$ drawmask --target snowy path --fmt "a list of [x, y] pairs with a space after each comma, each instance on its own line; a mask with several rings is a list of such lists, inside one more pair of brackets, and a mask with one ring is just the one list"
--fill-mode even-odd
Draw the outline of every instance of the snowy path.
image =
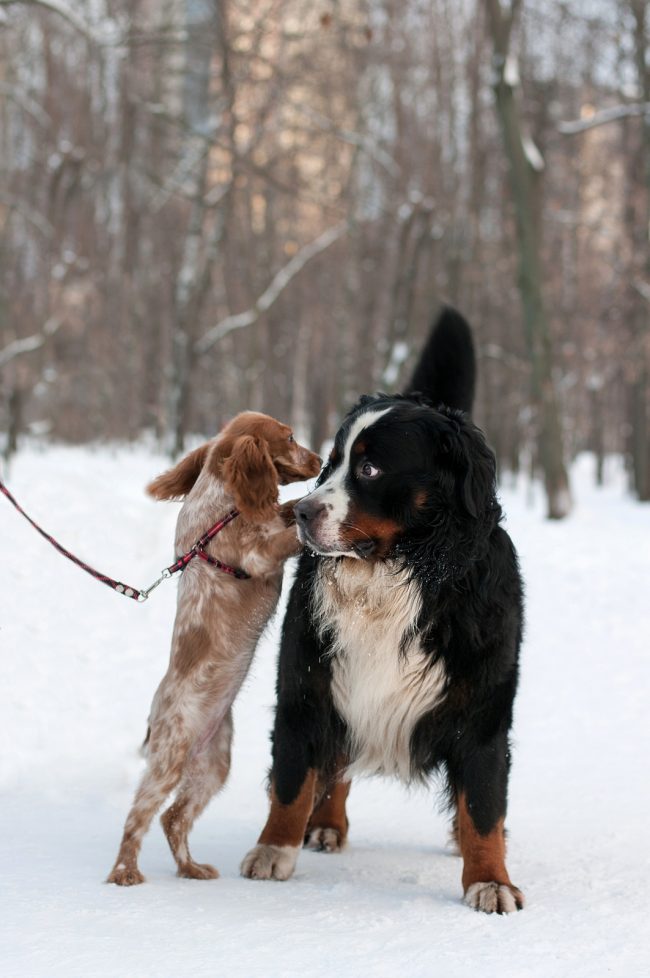
[[[521, 555], [528, 593], [528, 627], [517, 712], [509, 823], [510, 874], [528, 897], [525, 912], [505, 918], [476, 915], [460, 904], [460, 861], [446, 850], [447, 825], [434, 796], [379, 781], [358, 782], [352, 790], [350, 848], [339, 856], [302, 853], [294, 879], [284, 884], [241, 880], [237, 864], [263, 825], [278, 620], [268, 632], [237, 710], [232, 780], [191, 834], [196, 857], [217, 864], [222, 879], [210, 882], [178, 880], [158, 825], [146, 837], [141, 862], [148, 884], [127, 890], [105, 885], [141, 764], [137, 755], [151, 695], [166, 666], [175, 586], [167, 584], [142, 608], [109, 592], [62, 559], [0, 499], [1, 688], [0, 699], [0, 970], [12, 978], [233, 976], [275, 978], [329, 976], [481, 976], [553, 978], [613, 975], [632, 978], [650, 975], [648, 814], [650, 810], [648, 698], [650, 694], [650, 510], [626, 499], [618, 478], [601, 492], [591, 488], [586, 458], [574, 474], [579, 507], [571, 520], [551, 526], [515, 492], [503, 492], [509, 525]], [[50, 449], [17, 458], [8, 482], [25, 506], [67, 545], [107, 571], [138, 585], [148, 583], [168, 560], [176, 508], [147, 501], [141, 488], [165, 463], [143, 452]]]

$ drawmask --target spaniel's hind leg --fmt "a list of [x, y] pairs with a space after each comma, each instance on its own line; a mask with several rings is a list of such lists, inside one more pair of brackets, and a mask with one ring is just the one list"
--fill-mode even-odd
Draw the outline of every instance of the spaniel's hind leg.
[[150, 755], [149, 766], [136, 793], [134, 802], [127, 818], [116, 862], [106, 881], [127, 886], [144, 882], [144, 877], [138, 867], [138, 857], [143, 838], [155, 814], [170, 793], [176, 788], [182, 775], [188, 746], [178, 744], [175, 749], [172, 763], [166, 753]]
[[188, 836], [193, 823], [224, 783], [230, 770], [232, 734], [233, 730], [232, 711], [229, 710], [218, 730], [197, 756], [188, 758], [185, 772], [174, 802], [162, 815], [161, 822], [172, 852], [178, 866], [177, 875], [194, 879], [213, 879], [218, 877], [218, 871], [211, 864], [201, 864], [194, 861], [188, 848]]

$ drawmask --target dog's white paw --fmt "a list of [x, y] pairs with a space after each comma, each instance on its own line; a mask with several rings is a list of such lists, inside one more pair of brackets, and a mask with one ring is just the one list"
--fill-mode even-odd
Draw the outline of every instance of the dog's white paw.
[[524, 896], [516, 887], [494, 882], [476, 882], [469, 886], [464, 897], [464, 902], [474, 910], [488, 913], [507, 914], [524, 908]]
[[247, 878], [264, 880], [268, 879], [285, 880], [292, 875], [297, 859], [300, 847], [258, 844], [244, 857], [240, 869], [242, 875]]
[[329, 827], [327, 828], [314, 828], [309, 832], [304, 844], [306, 848], [317, 851], [330, 852], [340, 852], [345, 844], [345, 840], [342, 840], [341, 835], [338, 830]]

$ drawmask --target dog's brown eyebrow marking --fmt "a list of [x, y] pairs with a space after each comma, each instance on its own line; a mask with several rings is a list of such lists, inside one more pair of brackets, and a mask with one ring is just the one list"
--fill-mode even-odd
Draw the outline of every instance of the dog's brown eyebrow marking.
[[353, 453], [359, 455], [365, 454], [366, 449], [366, 443], [363, 441], [357, 441], [353, 448]]

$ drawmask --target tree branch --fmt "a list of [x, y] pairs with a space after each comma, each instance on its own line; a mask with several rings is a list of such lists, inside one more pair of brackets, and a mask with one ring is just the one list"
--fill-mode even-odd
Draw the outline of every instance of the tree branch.
[[270, 308], [293, 279], [311, 259], [324, 251], [347, 232], [348, 228], [347, 222], [330, 228], [313, 241], [299, 250], [287, 264], [277, 272], [268, 286], [251, 308], [241, 313], [227, 316], [206, 332], [195, 344], [195, 352], [199, 354], [205, 353], [219, 340], [229, 333], [253, 324]]
[[39, 230], [47, 240], [52, 238], [54, 234], [54, 228], [46, 218], [35, 209], [30, 207], [25, 201], [18, 198], [11, 194], [0, 191], [0, 201], [11, 209], [16, 211], [25, 220]]
[[20, 90], [17, 86], [8, 83], [4, 81], [0, 81], [0, 94], [5, 96], [13, 101], [19, 106], [41, 126], [49, 130], [51, 123], [50, 118], [40, 105], [25, 92]]
[[312, 121], [321, 131], [333, 134], [337, 138], [361, 149], [384, 168], [391, 176], [396, 177], [400, 175], [400, 167], [393, 157], [379, 146], [371, 137], [357, 132], [339, 127], [334, 121], [303, 103], [293, 103], [294, 107]]
[[595, 113], [588, 118], [563, 122], [558, 124], [558, 130], [561, 134], [568, 135], [579, 134], [594, 128], [628, 117], [650, 117], [650, 102], [642, 102], [610, 107]]
[[2, 350], [0, 350], [0, 367], [4, 367], [8, 363], [20, 355], [31, 352], [42, 347], [47, 340], [57, 331], [61, 324], [59, 320], [52, 318], [45, 323], [41, 332], [25, 338], [15, 340], [10, 343]]

